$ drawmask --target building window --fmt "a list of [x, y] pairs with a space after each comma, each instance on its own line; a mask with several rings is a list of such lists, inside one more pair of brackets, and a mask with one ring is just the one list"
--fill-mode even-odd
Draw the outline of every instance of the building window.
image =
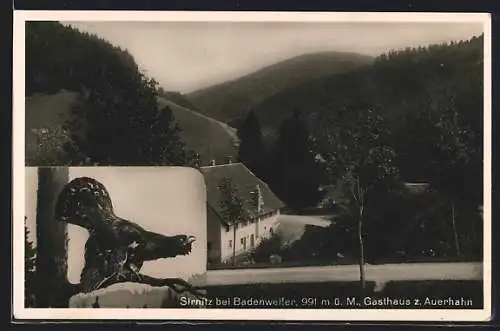
[[225, 231], [228, 232], [229, 232], [230, 228], [230, 226], [229, 225], [225, 225]]
[[232, 248], [232, 240], [229, 240], [228, 245], [229, 248]]

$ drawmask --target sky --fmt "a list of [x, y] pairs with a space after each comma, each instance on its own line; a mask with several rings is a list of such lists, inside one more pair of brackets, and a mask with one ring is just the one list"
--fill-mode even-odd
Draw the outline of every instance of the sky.
[[[194, 235], [197, 239], [193, 244], [192, 252], [187, 256], [180, 256], [173, 259], [163, 259], [145, 262], [141, 272], [154, 277], [188, 277], [204, 273], [206, 269], [206, 192], [203, 176], [197, 171], [190, 168], [172, 167], [71, 167], [69, 171], [69, 180], [83, 176], [91, 177], [103, 183], [108, 190], [112, 200], [115, 212], [118, 216], [133, 221], [148, 230], [170, 236], [180, 234]], [[84, 246], [89, 234], [86, 229], [73, 225], [68, 225], [68, 280], [73, 283], [78, 283], [84, 263]], [[36, 232], [37, 168], [27, 166], [26, 174], [25, 206], [28, 219], [27, 225], [31, 233], [30, 239], [36, 243]]]
[[378, 22], [355, 23], [333, 22], [328, 23], [304, 22], [101, 22], [83, 21], [85, 22], [63, 22], [84, 31], [99, 35], [113, 44], [129, 51], [149, 77], [155, 78], [165, 90], [186, 93], [239, 77], [264, 67], [301, 54], [328, 51], [353, 52], [375, 56], [392, 49], [469, 39], [484, 32], [480, 23], [422, 23]]

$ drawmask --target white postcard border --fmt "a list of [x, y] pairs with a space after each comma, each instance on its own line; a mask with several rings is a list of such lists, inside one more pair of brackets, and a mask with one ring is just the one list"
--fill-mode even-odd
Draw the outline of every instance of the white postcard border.
[[[112, 11], [14, 11], [13, 32], [13, 202], [13, 299], [12, 312], [15, 319], [24, 320], [104, 320], [108, 319], [145, 320], [233, 320], [332, 321], [488, 321], [491, 316], [491, 136], [491, 16], [487, 13], [413, 13], [291, 12], [190, 12], [184, 11], [164, 12]], [[432, 310], [364, 309], [360, 310], [328, 309], [155, 309], [83, 309], [79, 308], [47, 309], [24, 308], [24, 242], [24, 229], [23, 224], [25, 205], [24, 197], [25, 183], [24, 159], [25, 131], [24, 105], [25, 101], [25, 21], [31, 20], [62, 21], [122, 21], [221, 22], [383, 22], [406, 22], [481, 23], [484, 27], [484, 229], [483, 279], [484, 308], [480, 310]]]

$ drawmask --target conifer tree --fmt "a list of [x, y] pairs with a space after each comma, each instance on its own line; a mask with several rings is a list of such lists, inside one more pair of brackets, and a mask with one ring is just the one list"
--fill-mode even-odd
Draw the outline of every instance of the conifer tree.
[[311, 207], [316, 205], [322, 197], [320, 187], [324, 179], [325, 173], [324, 168], [315, 152], [315, 148], [308, 129], [301, 116], [300, 111], [295, 110], [292, 117], [283, 121], [275, 147], [269, 161], [270, 174], [268, 178], [269, 183], [278, 196], [290, 207], [297, 208]]
[[260, 174], [266, 154], [262, 136], [261, 128], [259, 120], [253, 111], [250, 111], [246, 118], [239, 128], [237, 133], [240, 140], [238, 155], [239, 161], [246, 165], [250, 170], [260, 177]]

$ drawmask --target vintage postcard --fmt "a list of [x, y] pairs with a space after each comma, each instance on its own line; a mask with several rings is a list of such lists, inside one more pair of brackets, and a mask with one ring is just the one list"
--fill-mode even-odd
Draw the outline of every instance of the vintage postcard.
[[488, 321], [491, 316], [491, 38], [490, 15], [479, 13], [123, 12], [42, 12], [14, 11], [14, 93], [13, 280], [13, 315], [16, 320], [137, 320], [412, 321]]

